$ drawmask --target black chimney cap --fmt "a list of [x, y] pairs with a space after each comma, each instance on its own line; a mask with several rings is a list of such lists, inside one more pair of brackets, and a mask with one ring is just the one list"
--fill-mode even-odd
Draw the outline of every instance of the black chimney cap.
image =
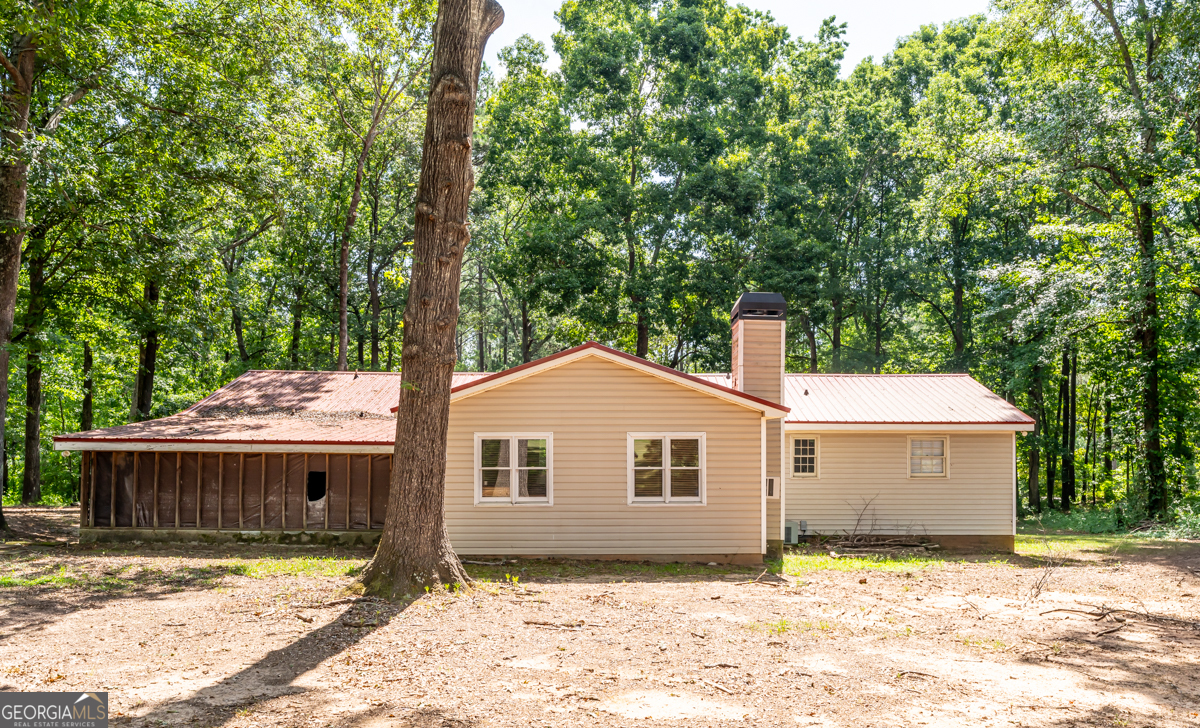
[[731, 322], [739, 320], [777, 320], [782, 321], [786, 319], [786, 302], [782, 295], [776, 293], [762, 292], [748, 292], [741, 295], [733, 307], [731, 314]]

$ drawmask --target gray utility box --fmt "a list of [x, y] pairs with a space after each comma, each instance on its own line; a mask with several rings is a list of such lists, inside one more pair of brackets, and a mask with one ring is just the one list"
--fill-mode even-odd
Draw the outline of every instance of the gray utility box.
[[784, 543], [794, 545], [798, 544], [801, 537], [807, 536], [807, 521], [795, 521], [785, 520], [784, 537]]

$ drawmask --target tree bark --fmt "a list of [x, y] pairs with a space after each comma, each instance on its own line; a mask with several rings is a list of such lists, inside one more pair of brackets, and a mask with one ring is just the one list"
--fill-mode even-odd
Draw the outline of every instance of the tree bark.
[[485, 306], [484, 281], [481, 257], [477, 257], [476, 261], [477, 273], [478, 313], [479, 318], [477, 326], [477, 355], [478, 361], [477, 370], [481, 372], [486, 371], [485, 338], [485, 330], [484, 325], [486, 313]]
[[[36, 43], [29, 37], [19, 37], [14, 46], [22, 49], [13, 61], [17, 74], [10, 74], [11, 90], [7, 100], [2, 143], [7, 149], [0, 166], [0, 450], [7, 460], [5, 433], [6, 414], [8, 398], [10, 355], [9, 346], [11, 341], [21, 263], [21, 251], [26, 231], [26, 212], [28, 185], [29, 157], [26, 152], [36, 55]], [[0, 507], [0, 530], [8, 529]]]
[[808, 371], [811, 373], [817, 373], [818, 369], [818, 354], [815, 330], [807, 313], [802, 311], [800, 314], [800, 319], [801, 327], [804, 333], [807, 347], [809, 364]]
[[401, 374], [402, 379], [387, 517], [376, 555], [361, 575], [365, 591], [390, 598], [410, 596], [429, 586], [465, 583], [469, 579], [449, 541], [445, 523], [445, 469], [450, 387], [455, 363], [455, 331], [459, 313], [459, 296], [463, 251], [471, 238], [466, 223], [474, 180], [470, 154], [480, 66], [486, 41], [503, 20], [504, 12], [496, 0], [441, 0], [434, 30], [434, 47], [421, 172], [418, 186], [412, 278], [405, 311]]
[[80, 431], [88, 431], [93, 429], [93, 404], [94, 380], [93, 369], [94, 363], [90, 342], [85, 341], [83, 355], [83, 397], [81, 409], [80, 426]]
[[1039, 481], [1041, 438], [1042, 440], [1042, 425], [1045, 415], [1045, 410], [1042, 391], [1040, 366], [1034, 366], [1032, 371], [1033, 379], [1029, 394], [1036, 415], [1035, 420], [1035, 425], [1029, 450], [1028, 497], [1031, 510], [1042, 513], [1042, 506]]
[[1070, 437], [1072, 433], [1072, 400], [1075, 387], [1070, 379], [1070, 343], [1062, 351], [1062, 379], [1058, 385], [1058, 397], [1061, 403], [1058, 409], [1058, 421], [1061, 427], [1062, 441], [1061, 445], [1062, 471], [1062, 487], [1058, 490], [1062, 496], [1059, 506], [1065, 514], [1070, 512], [1070, 502], [1075, 494], [1075, 486], [1073, 468], [1075, 456], [1075, 445]]
[[144, 285], [143, 303], [147, 323], [143, 333], [143, 339], [139, 346], [139, 360], [135, 380], [130, 419], [131, 423], [149, 419], [152, 406], [153, 385], [158, 348], [157, 305], [159, 298], [159, 290], [156, 282], [148, 281]]
[[299, 369], [299, 357], [302, 328], [303, 300], [303, 290], [301, 286], [296, 286], [294, 293], [294, 300], [292, 308], [292, 331], [289, 349], [291, 367], [294, 369]]
[[1113, 438], [1111, 420], [1111, 399], [1106, 397], [1104, 404], [1104, 469], [1106, 479], [1111, 479], [1113, 471], [1112, 444]]
[[42, 400], [42, 376], [43, 370], [41, 357], [42, 347], [41, 337], [45, 312], [45, 258], [41, 250], [40, 241], [36, 235], [31, 240], [31, 245], [34, 249], [27, 266], [29, 287], [28, 304], [24, 327], [24, 334], [26, 342], [26, 387], [24, 434], [24, 465], [22, 477], [22, 503], [27, 505], [39, 503], [41, 498], [40, 424]]

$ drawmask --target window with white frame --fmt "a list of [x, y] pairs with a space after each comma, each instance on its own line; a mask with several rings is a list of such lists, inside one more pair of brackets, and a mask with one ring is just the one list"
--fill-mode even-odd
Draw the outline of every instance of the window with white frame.
[[695, 504], [704, 502], [705, 438], [704, 433], [630, 433], [628, 437], [629, 503]]
[[540, 434], [477, 434], [475, 438], [475, 489], [476, 503], [547, 504], [552, 500], [552, 435]]
[[798, 437], [793, 440], [793, 477], [815, 478], [818, 474], [818, 439], [814, 437]]
[[910, 477], [945, 477], [947, 472], [947, 439], [943, 437], [911, 437], [909, 441], [909, 471]]

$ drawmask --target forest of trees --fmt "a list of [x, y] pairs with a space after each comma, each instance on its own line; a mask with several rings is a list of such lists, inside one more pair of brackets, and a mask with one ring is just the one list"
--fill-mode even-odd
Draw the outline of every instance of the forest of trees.
[[[1171, 520], [1200, 512], [1195, 459], [1200, 427], [1200, 4], [1145, 0], [997, 0], [989, 15], [912, 29], [887, 56], [843, 68], [845, 26], [830, 17], [818, 29], [781, 27], [769, 15], [719, 0], [566, 0], [551, 49], [525, 36], [499, 53], [500, 67], [484, 69], [473, 150], [477, 173], [458, 327], [459, 369], [499, 370], [592, 339], [688, 372], [729, 369], [729, 307], [746, 289], [780, 292], [789, 302], [788, 370], [827, 372], [967, 372], [1038, 419], [1037, 431], [1019, 439], [1021, 508], [1036, 512], [1096, 506], [1129, 526], [1144, 518]], [[21, 246], [4, 418], [3, 502], [72, 502], [78, 485], [79, 455], [53, 452], [53, 435], [169, 415], [249, 369], [398, 369], [435, 0], [191, 0], [121, 0], [83, 5], [17, 0], [2, 11], [9, 34], [0, 40], [2, 240]], [[23, 223], [10, 210], [22, 183], [28, 194]]]

